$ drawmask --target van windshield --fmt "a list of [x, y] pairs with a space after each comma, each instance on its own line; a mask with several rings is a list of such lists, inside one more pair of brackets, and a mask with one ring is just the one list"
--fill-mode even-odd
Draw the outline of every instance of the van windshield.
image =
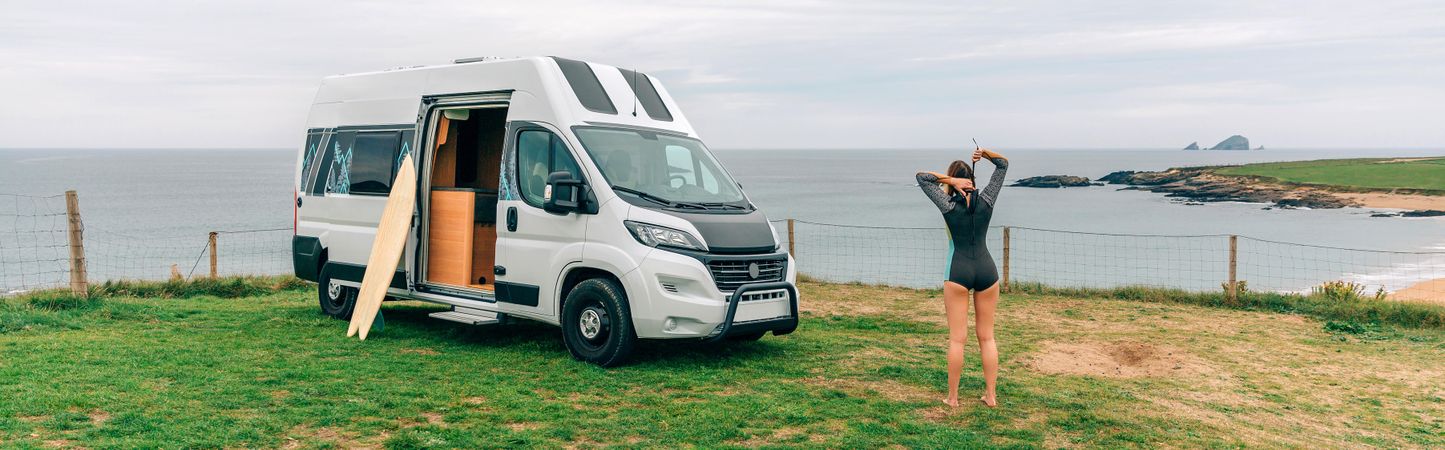
[[588, 154], [607, 180], [617, 191], [670, 207], [704, 209], [751, 209], [738, 186], [699, 140], [689, 138], [645, 131], [618, 128], [574, 127], [574, 131]]

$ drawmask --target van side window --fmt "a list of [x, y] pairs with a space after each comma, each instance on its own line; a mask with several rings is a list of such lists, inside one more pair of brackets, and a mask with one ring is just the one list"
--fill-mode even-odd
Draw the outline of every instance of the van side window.
[[307, 139], [303, 153], [303, 159], [301, 164], [299, 186], [301, 186], [301, 194], [309, 194], [312, 188], [315, 175], [314, 169], [317, 164], [320, 154], [321, 148], [325, 143], [325, 134], [321, 131], [312, 131], [307, 134]]
[[319, 195], [334, 193], [342, 194], [349, 193], [350, 185], [349, 177], [353, 143], [356, 133], [351, 131], [333, 133], [328, 149], [325, 145], [320, 151], [322, 153], [321, 162], [318, 168], [316, 183], [313, 187], [313, 195]]
[[571, 173], [574, 178], [581, 178], [579, 166], [568, 150], [564, 141], [549, 131], [535, 130], [526, 130], [519, 134], [517, 142], [517, 168], [519, 187], [524, 201], [534, 206], [541, 207], [543, 203], [547, 177], [551, 172], [564, 171]]
[[349, 179], [348, 188], [350, 194], [389, 194], [397, 162], [397, 156], [400, 146], [400, 132], [389, 131], [387, 132], [362, 132], [357, 134], [353, 143], [349, 163]]

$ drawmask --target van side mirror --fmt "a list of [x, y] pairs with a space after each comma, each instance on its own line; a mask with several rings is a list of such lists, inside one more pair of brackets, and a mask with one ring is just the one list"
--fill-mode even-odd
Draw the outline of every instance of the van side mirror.
[[586, 184], [575, 178], [568, 171], [557, 171], [549, 174], [547, 181], [548, 194], [544, 200], [543, 209], [549, 212], [563, 214], [582, 210], [582, 204], [585, 198]]

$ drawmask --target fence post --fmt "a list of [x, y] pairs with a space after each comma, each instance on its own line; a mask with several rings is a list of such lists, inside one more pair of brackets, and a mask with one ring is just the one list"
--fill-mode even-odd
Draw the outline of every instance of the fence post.
[[1229, 264], [1228, 271], [1227, 294], [1228, 299], [1231, 304], [1237, 303], [1237, 282], [1236, 273], [1237, 263], [1237, 235], [1230, 235], [1229, 240]]
[[788, 247], [788, 253], [795, 258], [797, 258], [795, 251], [795, 232], [794, 219], [790, 218], [787, 221]]
[[217, 242], [218, 232], [209, 232], [208, 248], [210, 259], [210, 267], [209, 274], [211, 278], [217, 278]]
[[1010, 227], [1006, 226], [1003, 229], [1003, 233], [1002, 237], [1003, 241], [1002, 270], [1001, 290], [1004, 292], [1009, 292], [1010, 268]]
[[70, 288], [73, 295], [88, 296], [88, 287], [85, 258], [83, 243], [83, 229], [78, 207], [78, 196], [76, 190], [69, 190], [65, 192], [68, 230], [70, 273]]

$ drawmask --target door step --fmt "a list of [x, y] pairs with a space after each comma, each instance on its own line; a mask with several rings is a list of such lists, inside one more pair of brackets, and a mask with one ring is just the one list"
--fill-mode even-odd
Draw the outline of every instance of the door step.
[[451, 311], [438, 312], [429, 314], [429, 317], [471, 325], [479, 325], [496, 324], [501, 323], [504, 317], [496, 313], [478, 309], [459, 307], [454, 306]]

